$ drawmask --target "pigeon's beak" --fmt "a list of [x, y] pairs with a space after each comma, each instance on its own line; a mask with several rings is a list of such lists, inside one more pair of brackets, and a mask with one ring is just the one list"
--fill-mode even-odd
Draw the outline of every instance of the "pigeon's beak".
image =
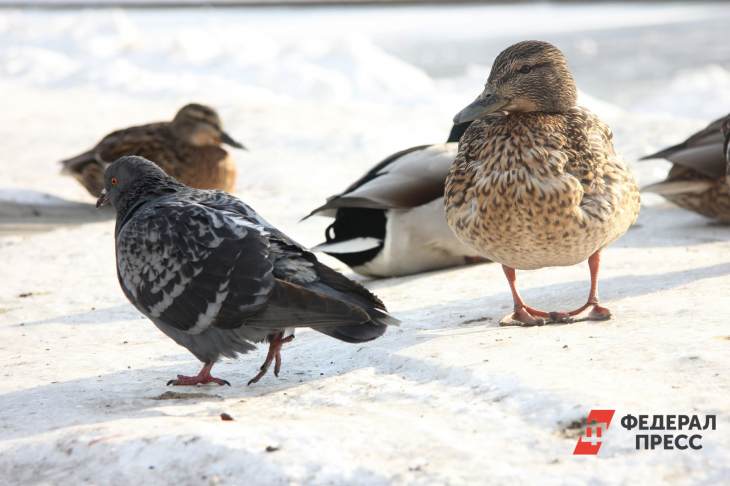
[[239, 149], [248, 150], [245, 146], [231, 137], [230, 135], [223, 131], [222, 133], [221, 131], [221, 141], [226, 144]]
[[110, 200], [109, 194], [108, 193], [106, 189], [103, 189], [101, 194], [96, 203], [96, 208], [100, 208], [109, 204]]

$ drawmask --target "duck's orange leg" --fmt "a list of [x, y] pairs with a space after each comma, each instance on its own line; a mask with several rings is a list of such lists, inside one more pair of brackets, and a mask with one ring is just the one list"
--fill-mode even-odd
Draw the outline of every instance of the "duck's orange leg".
[[607, 320], [611, 318], [611, 314], [610, 310], [600, 305], [598, 298], [597, 285], [600, 262], [600, 250], [590, 256], [588, 260], [591, 281], [589, 294], [587, 302], [583, 306], [568, 313], [569, 316], [575, 316], [580, 314], [588, 308], [592, 307], [591, 311], [587, 317], [588, 320]]
[[552, 312], [549, 313], [535, 309], [526, 305], [516, 287], [516, 272], [514, 268], [502, 265], [503, 270], [509, 284], [513, 299], [514, 305], [514, 312], [501, 321], [504, 324], [520, 323], [527, 326], [536, 326], [543, 325], [547, 322], [566, 322], [570, 316], [564, 313]]

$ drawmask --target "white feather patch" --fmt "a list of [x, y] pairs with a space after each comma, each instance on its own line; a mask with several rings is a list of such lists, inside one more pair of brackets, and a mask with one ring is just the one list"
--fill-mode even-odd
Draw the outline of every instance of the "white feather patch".
[[333, 243], [322, 243], [310, 249], [315, 252], [322, 252], [339, 254], [356, 253], [377, 248], [382, 244], [382, 240], [374, 237], [360, 237]]
[[205, 312], [199, 314], [198, 318], [194, 326], [187, 331], [189, 334], [197, 334], [203, 331], [209, 327], [217, 316], [229, 292], [227, 289], [228, 281], [226, 280], [219, 288], [219, 290], [214, 301], [208, 303]]
[[161, 300], [150, 308], [149, 312], [152, 317], [159, 317], [166, 309], [170, 307], [175, 299], [177, 297], [185, 290], [190, 279], [186, 279], [175, 285], [170, 293], [163, 293], [163, 296]]

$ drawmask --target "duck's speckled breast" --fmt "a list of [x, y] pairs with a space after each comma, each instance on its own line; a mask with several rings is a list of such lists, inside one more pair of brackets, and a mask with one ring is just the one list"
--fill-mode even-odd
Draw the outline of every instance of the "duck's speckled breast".
[[174, 176], [186, 184], [199, 189], [217, 189], [232, 193], [235, 189], [236, 173], [236, 165], [233, 157], [222, 148], [215, 146], [194, 147], [187, 146], [180, 157], [184, 163], [174, 167]]
[[613, 153], [609, 129], [586, 110], [577, 109], [569, 114], [528, 113], [494, 117], [474, 123], [461, 140], [459, 154], [447, 179], [445, 202], [449, 224], [460, 239], [476, 249], [485, 257], [518, 269], [529, 269], [577, 264], [624, 233], [637, 217], [639, 203], [638, 190], [632, 176]]

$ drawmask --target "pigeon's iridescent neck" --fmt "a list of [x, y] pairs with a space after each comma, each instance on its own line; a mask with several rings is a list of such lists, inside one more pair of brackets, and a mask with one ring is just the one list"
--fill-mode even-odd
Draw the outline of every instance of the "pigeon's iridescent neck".
[[175, 193], [188, 187], [171, 178], [142, 181], [133, 186], [119, 196], [113, 203], [117, 213], [117, 231], [128, 221], [141, 206], [160, 197]]

